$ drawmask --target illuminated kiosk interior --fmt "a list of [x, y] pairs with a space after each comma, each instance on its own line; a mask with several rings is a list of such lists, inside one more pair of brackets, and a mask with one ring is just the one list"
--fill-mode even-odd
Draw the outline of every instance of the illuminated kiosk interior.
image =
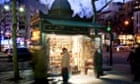
[[[71, 17], [72, 13], [69, 6], [63, 4], [69, 4], [65, 2], [68, 0], [56, 0], [56, 3], [54, 3], [55, 7], [52, 7], [52, 8], [51, 12], [50, 10], [48, 15], [46, 15], [40, 12], [31, 18], [31, 25], [32, 29], [31, 34], [32, 32], [31, 38], [36, 39], [34, 35], [33, 31], [35, 30], [39, 30], [40, 32], [40, 37], [38, 41], [40, 40], [42, 41], [42, 45], [47, 45], [47, 46], [49, 53], [49, 70], [54, 73], [59, 73], [61, 68], [61, 57], [60, 53], [62, 52], [62, 48], [64, 47], [67, 48], [70, 54], [72, 59], [70, 65], [71, 63], [71, 70], [74, 72], [83, 72], [84, 70], [85, 61], [88, 60], [93, 60], [93, 53], [95, 52], [93, 40], [89, 37], [90, 32], [90, 28], [103, 28], [103, 26], [95, 24], [90, 21], [86, 21], [78, 18], [73, 18]], [[59, 6], [57, 6], [58, 1], [60, 1]], [[35, 44], [38, 44], [38, 42], [35, 42]], [[48, 42], [48, 44], [45, 43]], [[63, 1], [64, 3], [61, 2]]]
[[69, 53], [70, 53], [71, 59], [70, 63], [72, 72], [82, 71], [80, 70], [84, 69], [85, 60], [93, 59], [92, 58], [94, 51], [94, 49], [90, 46], [93, 46], [92, 41], [91, 39], [83, 35], [60, 35], [48, 34], [50, 35], [46, 35], [50, 38], [50, 64], [53, 70], [52, 71], [56, 72], [60, 72], [61, 68], [61, 62], [62, 56], [59, 54], [62, 52], [62, 48], [64, 47], [68, 49]]

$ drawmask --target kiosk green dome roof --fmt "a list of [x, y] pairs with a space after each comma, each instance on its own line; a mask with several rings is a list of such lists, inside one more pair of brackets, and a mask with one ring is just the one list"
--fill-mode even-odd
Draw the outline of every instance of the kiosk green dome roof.
[[67, 0], [55, 0], [55, 1], [52, 6], [52, 7], [48, 12], [48, 17], [56, 18], [61, 19], [68, 19], [72, 18], [72, 11], [70, 7], [70, 5]]

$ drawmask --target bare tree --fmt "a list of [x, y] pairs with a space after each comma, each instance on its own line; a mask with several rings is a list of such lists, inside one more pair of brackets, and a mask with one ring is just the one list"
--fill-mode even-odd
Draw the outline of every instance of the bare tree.
[[97, 14], [98, 14], [104, 10], [113, 0], [108, 1], [108, 3], [106, 0], [106, 3], [102, 8], [97, 11], [95, 3], [96, 1], [100, 1], [98, 0], [92, 0], [93, 7], [93, 11], [94, 13], [92, 21], [96, 23], [98, 16], [97, 18]]

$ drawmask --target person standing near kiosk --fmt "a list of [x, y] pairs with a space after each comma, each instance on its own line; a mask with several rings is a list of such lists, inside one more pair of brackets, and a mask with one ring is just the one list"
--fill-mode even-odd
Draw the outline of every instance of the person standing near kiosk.
[[67, 48], [62, 48], [62, 54], [61, 52], [62, 58], [62, 62], [61, 60], [62, 66], [61, 64], [62, 68], [61, 70], [63, 70], [61, 72], [63, 80], [63, 84], [68, 84], [69, 75], [70, 63], [70, 56], [68, 52]]
[[101, 41], [101, 36], [100, 35], [96, 35], [94, 38], [95, 46], [94, 61], [95, 66], [94, 64], [95, 68], [96, 77], [99, 78], [100, 78], [101, 75], [103, 75], [102, 62], [102, 54]]

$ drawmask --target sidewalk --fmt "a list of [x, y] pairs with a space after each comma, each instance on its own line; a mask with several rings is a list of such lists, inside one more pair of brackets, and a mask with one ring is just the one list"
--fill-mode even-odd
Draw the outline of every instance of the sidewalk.
[[[82, 74], [76, 75], [72, 75], [69, 81], [70, 82], [73, 84], [140, 84], [140, 82], [135, 82], [131, 81], [133, 80], [133, 75], [129, 73], [131, 72], [128, 70], [130, 70], [128, 65], [117, 64], [115, 65], [111, 66], [113, 67], [107, 67], [106, 65], [103, 67], [107, 68], [105, 67], [109, 68], [113, 68], [112, 69], [111, 71], [104, 71], [104, 75], [102, 76], [98, 79], [95, 77], [93, 71], [92, 73], [92, 69], [90, 72], [89, 70], [87, 75]], [[18, 82], [18, 83], [16, 81], [16, 83], [12, 81], [6, 79], [9, 79], [13, 77], [13, 72], [1, 72], [0, 75], [0, 80], [1, 80], [0, 84], [31, 84], [33, 81], [33, 79], [32, 70], [23, 70], [20, 72], [20, 76], [21, 75], [23, 79]], [[62, 84], [62, 78], [60, 77], [53, 77], [54, 80], [49, 82], [49, 84]]]

